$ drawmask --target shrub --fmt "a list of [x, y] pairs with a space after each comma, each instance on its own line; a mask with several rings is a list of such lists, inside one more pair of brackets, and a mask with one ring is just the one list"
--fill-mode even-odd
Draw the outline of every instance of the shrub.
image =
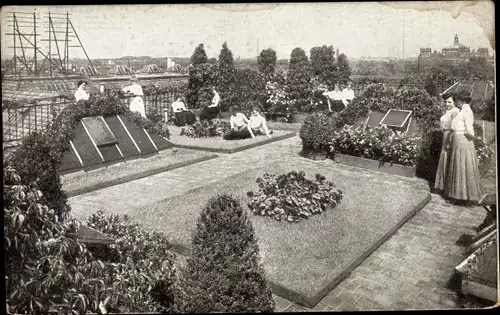
[[479, 105], [480, 111], [478, 112], [482, 113], [482, 120], [493, 121], [493, 123], [496, 119], [495, 114], [495, 94], [493, 93], [492, 97], [488, 99], [482, 100]]
[[160, 111], [156, 109], [153, 109], [147, 113], [146, 116], [153, 124], [156, 124], [163, 121], [164, 117], [164, 116]]
[[337, 67], [339, 82], [343, 84], [346, 84], [349, 79], [351, 75], [351, 69], [346, 55], [342, 53], [338, 56], [337, 57]]
[[265, 87], [265, 76], [257, 71], [249, 69], [241, 69], [236, 72], [235, 104], [243, 104], [248, 101], [258, 101], [262, 105], [264, 105], [266, 100]]
[[387, 127], [380, 126], [373, 129], [369, 126], [365, 129], [359, 127], [355, 128], [347, 127], [338, 132], [336, 132], [332, 140], [331, 149], [331, 153], [340, 153], [398, 164], [411, 166], [415, 166], [417, 162], [420, 139], [419, 137], [408, 137], [400, 134]]
[[295, 106], [297, 110], [302, 110], [302, 108], [307, 108], [308, 104], [310, 104], [311, 86], [311, 80], [312, 76], [311, 74], [312, 70], [309, 63], [307, 60], [290, 65], [290, 69], [287, 76], [287, 84], [289, 87], [290, 98], [295, 101]]
[[336, 64], [334, 55], [335, 53], [333, 47], [324, 45], [323, 46], [313, 47], [310, 51], [310, 60], [313, 72], [313, 74], [318, 76], [320, 78], [321, 82], [327, 85], [329, 89], [333, 89], [335, 85], [338, 81], [338, 76]]
[[309, 93], [307, 102], [300, 107], [301, 112], [309, 113], [323, 110], [327, 109], [327, 100], [323, 93], [329, 90], [325, 84], [321, 83], [317, 76], [316, 77], [312, 77], [309, 83], [308, 91]]
[[236, 72], [233, 59], [233, 55], [231, 51], [228, 47], [226, 42], [224, 42], [221, 49], [219, 56], [219, 60], [217, 72], [217, 89], [221, 96], [220, 109], [224, 111], [229, 108], [230, 104], [234, 103], [236, 97], [234, 92], [236, 81], [236, 77], [235, 79]]
[[262, 74], [267, 75], [271, 75], [274, 73], [276, 65], [277, 57], [276, 53], [273, 49], [269, 48], [268, 49], [262, 50], [260, 54], [257, 59], [259, 70]]
[[270, 114], [276, 114], [283, 115], [286, 122], [291, 122], [291, 115], [296, 112], [296, 104], [297, 100], [291, 97], [290, 88], [286, 83], [274, 82], [267, 82], [266, 86], [267, 104], [268, 105], [267, 109]]
[[297, 222], [312, 215], [321, 213], [340, 204], [343, 197], [342, 191], [336, 189], [334, 184], [326, 180], [324, 176], [316, 173], [315, 180], [306, 179], [303, 171], [298, 172], [294, 171], [285, 174], [278, 175], [270, 174], [264, 174], [261, 178], [257, 178], [259, 189], [257, 193], [250, 191], [246, 194], [253, 199], [247, 205], [255, 214], [274, 217], [277, 221], [285, 220], [289, 222]]
[[329, 145], [336, 129], [337, 122], [337, 118], [336, 114], [329, 115], [325, 113], [317, 112], [318, 113], [313, 113], [306, 117], [300, 129], [300, 137], [302, 141], [304, 149], [310, 149], [318, 151], [329, 150]]
[[27, 184], [7, 161], [4, 165], [3, 175], [4, 181], [4, 244], [7, 304], [11, 312], [18, 313], [46, 313], [53, 304], [58, 304], [62, 310], [69, 312], [73, 310], [85, 313], [88, 298], [79, 296], [81, 283], [84, 279], [81, 270], [83, 258], [88, 257], [85, 246], [79, 243], [73, 238], [69, 237], [69, 233], [74, 232], [78, 229], [77, 222], [68, 220], [61, 220], [55, 211], [44, 204], [44, 198], [35, 181]]
[[257, 312], [274, 312], [275, 304], [271, 291], [264, 277], [264, 271], [260, 264], [259, 250], [252, 225], [246, 213], [237, 200], [226, 194], [209, 199], [198, 220], [196, 231], [193, 236], [191, 256], [187, 261], [186, 267], [180, 273], [179, 279], [175, 286], [175, 311], [185, 313], [204, 313], [215, 312], [226, 313]]
[[187, 136], [191, 138], [214, 137], [220, 137], [229, 132], [230, 130], [230, 123], [226, 121], [218, 120], [215, 119], [207, 121], [197, 121], [192, 125], [186, 128], [182, 128], [180, 134], [182, 136]]
[[215, 85], [216, 81], [216, 66], [207, 63], [203, 63], [190, 67], [189, 72], [189, 76], [186, 97], [187, 102], [190, 108], [199, 108], [204, 105], [206, 105], [206, 98], [198, 99], [200, 95], [199, 92], [200, 89], [209, 89]]
[[195, 49], [192, 56], [191, 57], [191, 62], [193, 66], [194, 66], [207, 63], [208, 61], [208, 59], [204, 48], [204, 44], [202, 43], [200, 43]]
[[102, 279], [105, 283], [117, 286], [121, 289], [120, 295], [113, 296], [108, 303], [110, 307], [122, 312], [141, 311], [162, 311], [170, 309], [173, 299], [172, 285], [175, 278], [175, 270], [174, 265], [175, 255], [171, 250], [171, 245], [167, 238], [161, 233], [148, 231], [130, 222], [127, 216], [110, 215], [106, 216], [101, 210], [87, 218], [87, 225], [113, 238], [115, 242], [110, 248], [96, 253], [97, 258], [105, 260], [107, 269], [110, 273], [106, 278]]

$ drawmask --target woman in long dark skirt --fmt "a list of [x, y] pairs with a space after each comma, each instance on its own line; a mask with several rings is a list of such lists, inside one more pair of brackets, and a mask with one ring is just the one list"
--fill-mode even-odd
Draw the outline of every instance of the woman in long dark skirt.
[[440, 120], [440, 126], [443, 131], [442, 146], [438, 165], [435, 179], [435, 183], [434, 187], [437, 192], [442, 193], [444, 190], [445, 186], [447, 169], [448, 165], [449, 154], [451, 147], [452, 134], [451, 123], [454, 117], [459, 113], [460, 109], [455, 106], [452, 95], [450, 94], [445, 94], [441, 97], [446, 104], [447, 110]]

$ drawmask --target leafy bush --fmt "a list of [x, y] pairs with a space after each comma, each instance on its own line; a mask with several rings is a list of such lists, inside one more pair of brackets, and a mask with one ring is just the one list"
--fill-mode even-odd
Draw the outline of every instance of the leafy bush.
[[338, 81], [338, 73], [334, 55], [336, 55], [334, 51], [333, 46], [328, 46], [324, 45], [320, 46], [311, 48], [310, 53], [310, 60], [313, 72], [313, 74], [319, 77], [322, 83], [326, 84], [329, 89], [333, 89], [335, 85]]
[[210, 313], [273, 312], [275, 305], [271, 291], [265, 279], [264, 271], [260, 264], [259, 249], [252, 225], [246, 213], [237, 200], [226, 194], [209, 199], [198, 220], [196, 231], [193, 236], [191, 256], [187, 261], [186, 267], [181, 271], [174, 290], [175, 311], [185, 313]]
[[291, 97], [290, 88], [287, 84], [281, 84], [278, 82], [267, 82], [266, 87], [266, 94], [268, 97], [267, 101], [268, 109], [269, 114], [279, 114], [285, 116], [285, 121], [291, 122], [291, 115], [296, 112], [296, 104], [297, 100]]
[[419, 151], [420, 137], [409, 137], [400, 134], [387, 127], [381, 126], [373, 129], [369, 126], [365, 129], [361, 127], [354, 128], [350, 127], [343, 128], [340, 132], [336, 132], [332, 140], [331, 148], [331, 152], [351, 155], [398, 164], [412, 166], [416, 165]]
[[320, 82], [319, 78], [317, 76], [311, 78], [308, 89], [309, 95], [307, 102], [300, 107], [300, 111], [305, 113], [309, 113], [323, 110], [327, 108], [327, 100], [323, 93], [328, 91], [328, 87], [324, 84]]
[[269, 48], [268, 49], [262, 50], [259, 55], [257, 59], [259, 70], [259, 72], [265, 75], [271, 75], [275, 70], [277, 58], [276, 52], [273, 49]]
[[483, 165], [490, 163], [493, 157], [493, 151], [481, 138], [476, 135], [473, 141], [475, 146], [477, 159], [480, 166]]
[[182, 136], [187, 136], [191, 138], [214, 137], [220, 137], [229, 132], [230, 130], [230, 123], [226, 121], [214, 119], [207, 121], [198, 121], [191, 125], [186, 128], [182, 128], [180, 134]]
[[23, 186], [22, 179], [7, 162], [4, 166], [4, 238], [7, 302], [11, 312], [37, 314], [50, 312], [84, 314], [88, 311], [96, 313], [115, 312], [147, 312], [167, 310], [172, 300], [170, 289], [174, 278], [173, 255], [169, 250], [170, 246], [167, 240], [157, 233], [149, 233], [114, 216], [104, 217], [101, 212], [89, 219], [90, 225], [117, 239], [112, 252], [105, 250], [94, 256], [73, 234], [78, 231], [80, 225], [77, 221], [67, 218], [61, 220], [55, 211], [44, 204], [43, 195], [35, 182]]
[[336, 189], [334, 184], [326, 180], [324, 176], [316, 173], [315, 180], [306, 179], [303, 171], [298, 172], [294, 171], [285, 174], [278, 175], [272, 174], [264, 174], [262, 178], [257, 178], [257, 182], [259, 186], [259, 191], [254, 194], [251, 190], [246, 194], [253, 199], [247, 205], [255, 214], [274, 217], [278, 221], [285, 220], [289, 222], [297, 222], [302, 219], [308, 219], [311, 215], [321, 213], [331, 207], [332, 208], [339, 204], [343, 197], [342, 191]]
[[220, 107], [223, 112], [229, 108], [230, 104], [234, 103], [236, 96], [231, 90], [235, 90], [236, 78], [236, 72], [233, 59], [233, 55], [231, 51], [228, 47], [227, 42], [224, 42], [219, 55], [219, 59], [217, 73], [217, 91], [220, 93], [221, 97]]
[[200, 43], [195, 49], [192, 56], [191, 57], [191, 62], [193, 66], [194, 66], [207, 63], [208, 61], [207, 55], [204, 48], [204, 44], [202, 43]]
[[320, 112], [316, 112], [309, 115], [304, 121], [301, 127], [300, 132], [300, 137], [302, 141], [304, 149], [308, 148], [320, 151], [329, 149], [329, 145], [336, 129], [337, 122], [337, 118], [336, 114], [329, 115], [325, 113]]
[[235, 97], [234, 100], [235, 104], [239, 104], [241, 105], [248, 101], [256, 101], [263, 105], [264, 105], [266, 100], [265, 87], [265, 76], [257, 71], [249, 69], [239, 69], [236, 73], [236, 87], [234, 90]]
[[495, 114], [495, 94], [493, 93], [492, 97], [488, 99], [482, 100], [479, 105], [479, 112], [482, 113], [482, 120], [493, 121], [493, 123], [496, 119]]
[[[161, 233], [148, 231], [130, 222], [127, 216], [110, 215], [106, 216], [101, 210], [87, 218], [87, 225], [113, 238], [115, 243], [110, 245], [110, 249], [96, 253], [97, 258], [108, 261], [106, 266], [110, 274], [103, 281], [121, 289], [120, 296], [116, 295], [111, 298], [108, 304], [118, 311], [136, 312], [168, 310], [173, 300], [173, 294], [170, 290], [175, 278], [175, 270], [174, 265], [175, 255], [171, 250], [171, 245], [167, 238]], [[132, 281], [136, 281], [135, 286]]]
[[22, 179], [14, 168], [7, 161], [4, 165], [3, 175], [4, 181], [4, 244], [7, 304], [11, 312], [18, 313], [45, 313], [56, 304], [60, 308], [68, 312], [74, 310], [81, 314], [85, 312], [88, 298], [79, 296], [81, 284], [84, 279], [81, 268], [83, 263], [82, 259], [88, 257], [85, 247], [68, 234], [78, 229], [78, 224], [74, 221], [60, 219], [55, 211], [44, 204], [44, 198], [36, 183], [22, 184], [27, 181]]
[[207, 90], [214, 86], [216, 82], [216, 66], [206, 63], [190, 66], [189, 73], [188, 85], [187, 87], [186, 98], [189, 108], [200, 108], [204, 105], [207, 105], [205, 98], [199, 99], [200, 95], [199, 89], [203, 89]]
[[155, 109], [152, 110], [148, 112], [147, 111], [146, 117], [154, 124], [156, 124], [164, 120], [164, 116], [159, 110]]

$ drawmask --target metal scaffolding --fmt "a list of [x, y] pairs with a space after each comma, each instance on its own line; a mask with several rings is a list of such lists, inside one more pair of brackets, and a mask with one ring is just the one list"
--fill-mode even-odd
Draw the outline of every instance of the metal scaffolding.
[[[41, 26], [39, 13], [8, 12], [8, 27], [12, 28], [12, 32], [5, 34], [13, 37], [13, 46], [8, 47], [13, 49], [13, 58], [5, 71], [9, 75], [16, 77], [47, 76], [66, 76], [71, 74], [70, 52], [70, 48], [80, 48], [82, 49], [91, 68], [96, 71], [70, 19], [70, 13], [50, 13], [42, 17], [48, 21], [43, 31], [47, 38], [40, 38], [40, 34], [37, 28]], [[42, 51], [41, 46], [39, 42], [48, 42], [48, 52]], [[39, 55], [43, 58], [40, 64]], [[70, 44], [76, 40], [76, 43]]]

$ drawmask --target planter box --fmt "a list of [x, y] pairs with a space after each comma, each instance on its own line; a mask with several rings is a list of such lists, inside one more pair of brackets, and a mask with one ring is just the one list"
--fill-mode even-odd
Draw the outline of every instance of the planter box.
[[336, 153], [334, 154], [333, 159], [335, 162], [347, 165], [365, 168], [385, 173], [408, 177], [414, 177], [415, 173], [415, 167], [405, 166], [397, 164], [391, 164], [387, 162], [382, 162], [365, 158], [342, 154]]
[[309, 147], [303, 146], [301, 154], [304, 157], [313, 160], [326, 160], [327, 158], [327, 152], [324, 150], [317, 149], [313, 149]]

